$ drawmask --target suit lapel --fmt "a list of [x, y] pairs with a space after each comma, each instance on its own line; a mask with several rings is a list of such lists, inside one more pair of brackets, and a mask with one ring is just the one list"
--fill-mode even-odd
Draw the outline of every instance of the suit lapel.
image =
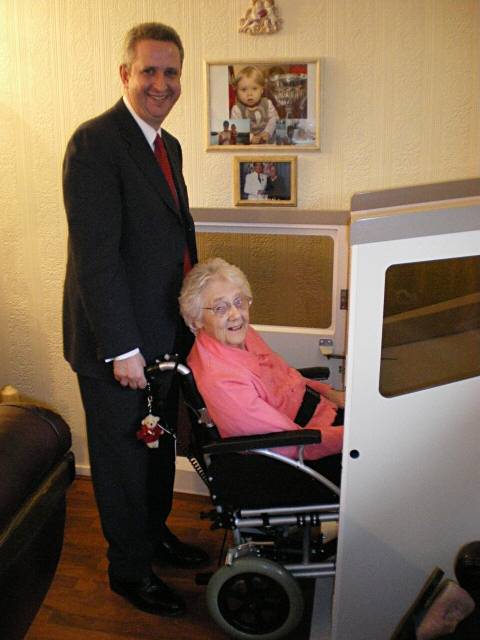
[[[114, 110], [120, 133], [126, 144], [130, 155], [132, 159], [146, 178], [153, 186], [169, 209], [182, 221], [180, 212], [177, 207], [167, 182], [158, 164], [154, 154], [147, 142], [143, 133], [134, 120], [121, 99], [115, 106]], [[172, 164], [172, 168], [176, 184], [178, 184], [178, 168], [174, 171]], [[183, 190], [179, 188], [179, 193], [180, 201], [183, 207], [183, 192], [181, 197], [180, 194]], [[167, 151], [170, 159], [173, 155]]]

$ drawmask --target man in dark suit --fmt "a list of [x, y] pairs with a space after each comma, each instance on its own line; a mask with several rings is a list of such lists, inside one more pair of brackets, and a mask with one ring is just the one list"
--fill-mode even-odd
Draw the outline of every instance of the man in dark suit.
[[[187, 192], [182, 173], [182, 156], [179, 142], [160, 126], [180, 96], [183, 47], [177, 32], [159, 23], [145, 23], [131, 29], [127, 35], [120, 73], [125, 95], [110, 110], [80, 126], [69, 141], [65, 157], [63, 175], [64, 197], [69, 229], [68, 260], [64, 294], [64, 353], [78, 377], [86, 417], [91, 473], [104, 534], [108, 542], [110, 587], [142, 610], [161, 615], [178, 615], [186, 609], [183, 599], [163, 583], [152, 570], [152, 564], [169, 562], [184, 567], [196, 567], [208, 558], [202, 550], [179, 541], [165, 524], [172, 502], [175, 461], [174, 439], [167, 435], [160, 437], [158, 449], [148, 448], [135, 435], [147, 413], [144, 364], [172, 351], [186, 356], [192, 340], [179, 314], [177, 299], [185, 272], [196, 260], [194, 224], [189, 211]], [[177, 387], [165, 391], [165, 412], [169, 423], [175, 425], [178, 406]]]

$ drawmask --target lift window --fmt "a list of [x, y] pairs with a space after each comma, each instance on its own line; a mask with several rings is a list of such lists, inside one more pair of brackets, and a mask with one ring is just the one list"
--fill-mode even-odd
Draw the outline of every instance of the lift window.
[[332, 298], [334, 251], [334, 242], [331, 236], [311, 235], [245, 233], [219, 233], [204, 232], [196, 234], [200, 260], [218, 256], [239, 267], [246, 274], [252, 288], [254, 299], [249, 320], [254, 324], [309, 328], [328, 328], [332, 323]]
[[391, 397], [480, 375], [480, 256], [391, 265], [386, 272], [379, 390], [382, 395]]

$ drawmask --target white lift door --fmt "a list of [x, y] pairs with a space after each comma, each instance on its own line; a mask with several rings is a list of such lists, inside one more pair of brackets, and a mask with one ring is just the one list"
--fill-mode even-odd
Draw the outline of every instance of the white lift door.
[[[480, 537], [480, 379], [478, 375], [388, 397], [379, 392], [379, 381], [381, 364], [385, 273], [393, 265], [480, 255], [480, 198], [463, 200], [355, 214], [351, 229], [350, 302], [346, 383], [346, 417], [339, 539], [332, 619], [332, 640], [387, 640], [433, 568], [438, 565], [453, 578], [453, 561], [460, 546]], [[476, 326], [469, 348], [477, 351], [480, 363], [480, 338], [477, 306]], [[441, 355], [444, 348], [440, 339], [436, 353]]]

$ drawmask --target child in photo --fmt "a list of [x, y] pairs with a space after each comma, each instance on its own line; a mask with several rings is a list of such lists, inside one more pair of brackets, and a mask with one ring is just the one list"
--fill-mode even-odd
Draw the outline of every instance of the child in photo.
[[221, 145], [227, 145], [231, 144], [231, 132], [229, 129], [229, 121], [227, 120], [223, 122], [223, 131], [220, 132], [218, 136], [218, 144]]
[[245, 66], [235, 77], [234, 84], [236, 95], [236, 101], [231, 110], [231, 119], [250, 119], [250, 144], [259, 144], [274, 143], [274, 134], [277, 121], [279, 117], [274, 105], [270, 99], [264, 97], [265, 81], [264, 75], [258, 67], [252, 66]]

